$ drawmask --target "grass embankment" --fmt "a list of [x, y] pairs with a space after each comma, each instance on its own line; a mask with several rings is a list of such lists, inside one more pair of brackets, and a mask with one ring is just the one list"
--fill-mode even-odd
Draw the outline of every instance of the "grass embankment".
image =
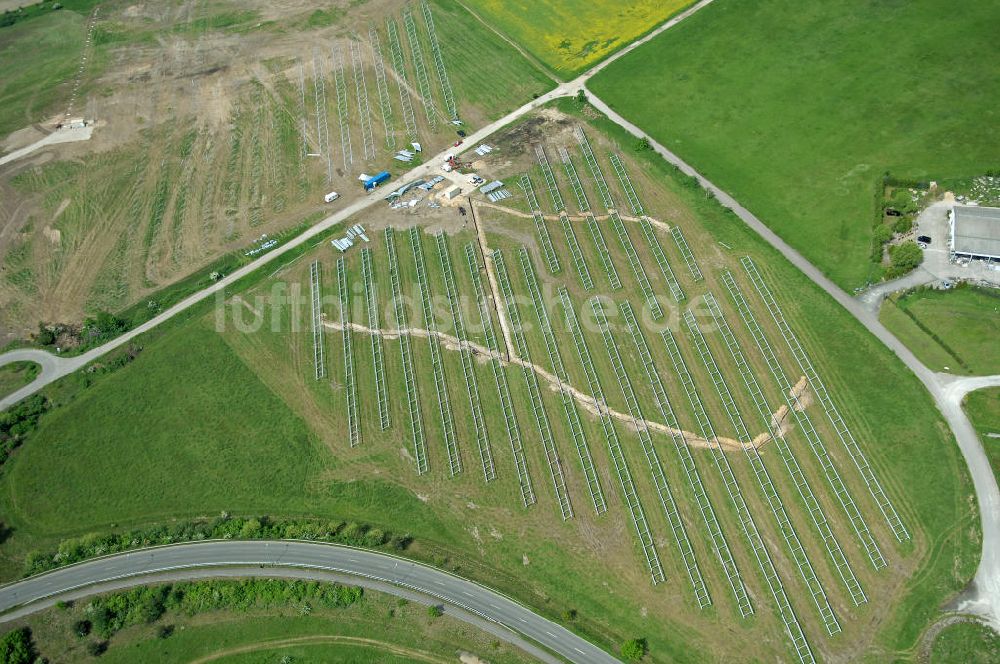
[[[757, 629], [775, 619], [767, 607], [752, 623], [734, 621], [720, 579], [709, 579], [719, 606], [700, 613], [693, 606], [670, 543], [660, 548], [675, 584], [651, 590], [619, 502], [599, 521], [588, 513], [585, 488], [570, 484], [578, 512], [570, 523], [559, 520], [519, 371], [508, 371], [539, 503], [526, 513], [521, 507], [489, 369], [477, 367], [501, 480], [484, 486], [467, 426], [460, 433], [467, 471], [454, 479], [448, 476], [425, 339], [413, 339], [431, 466], [429, 476], [414, 475], [404, 398], [399, 386], [391, 390], [393, 428], [382, 433], [374, 423], [368, 338], [354, 336], [362, 419], [362, 444], [352, 451], [345, 440], [342, 355], [338, 332], [328, 331], [329, 380], [318, 384], [312, 377], [309, 323], [292, 330], [287, 308], [272, 312], [266, 299], [272, 281], [264, 279], [233, 304], [241, 311], [264, 308], [263, 331], [246, 335], [230, 326], [220, 337], [197, 311], [143, 341], [145, 350], [131, 363], [82, 391], [75, 376], [49, 391], [59, 404], [6, 466], [1, 506], [13, 532], [3, 548], [7, 575], [18, 572], [25, 553], [64, 537], [136, 523], [217, 513], [223, 509], [360, 520], [415, 536], [409, 554], [510, 592], [552, 618], [576, 608], [571, 625], [609, 648], [629, 637], [646, 636], [655, 660], [695, 660], [709, 649], [720, 658], [753, 648], [762, 660], [786, 649], [782, 641], [760, 638]], [[906, 579], [884, 584], [894, 600], [870, 611], [896, 609], [860, 632], [868, 614], [844, 622], [853, 634], [887, 650], [910, 648], [943, 600], [968, 582], [978, 551], [974, 506], [964, 465], [928, 397], [896, 359], [841, 309], [748, 230], [657, 158], [642, 159], [643, 177], [660, 181], [682, 210], [690, 236], [705, 235], [695, 251], [717, 255], [716, 241], [753, 255], [766, 268], [769, 284], [783, 284], [779, 297], [834, 391], [847, 419], [864, 430], [867, 451], [917, 539], [917, 547], [885, 545], [892, 561], [915, 569]], [[457, 423], [468, 422], [460, 366], [449, 351], [445, 362]], [[414, 282], [412, 256], [406, 235], [397, 233], [397, 247], [405, 285]], [[398, 341], [385, 342], [386, 368], [395, 387], [401, 375]], [[307, 283], [307, 259], [279, 273], [278, 280]], [[542, 390], [554, 429], [563, 426], [558, 398]], [[423, 238], [435, 292], [442, 292], [432, 243]], [[620, 130], [597, 118], [594, 125], [624, 145], [632, 144]], [[334, 294], [330, 254], [315, 254], [323, 259], [325, 293]], [[383, 303], [388, 294], [386, 261], [375, 263]], [[607, 468], [595, 425], [587, 429], [600, 465]], [[571, 483], [577, 463], [560, 435]], [[457, 275], [467, 272], [454, 241], [451, 247]], [[646, 508], [657, 529], [666, 533], [650, 499]], [[643, 491], [650, 492], [648, 474], [635, 466]], [[359, 254], [350, 255], [351, 280], [357, 279]], [[605, 354], [602, 342], [590, 336], [594, 357]], [[720, 628], [736, 634], [725, 643], [713, 638]], [[602, 478], [609, 495], [618, 495], [609, 473]], [[519, 272], [514, 254], [507, 253], [508, 271]], [[308, 321], [308, 304], [303, 302], [297, 320]], [[623, 433], [638, 464], [632, 434]], [[603, 584], [609, 574], [619, 581], [612, 588]], [[459, 276], [461, 290], [470, 292], [465, 277]], [[563, 110], [581, 112], [570, 100]], [[565, 578], [577, 579], [567, 594]], [[48, 481], [59, 472], [61, 487]], [[704, 544], [692, 529], [695, 547]], [[591, 574], [598, 565], [608, 574]]]
[[1000, 132], [995, 100], [1000, 94], [1000, 75], [982, 68], [983, 54], [999, 55], [994, 30], [995, 4], [990, 0], [966, 2], [959, 13], [944, 12], [934, 0], [903, 3], [839, 2], [772, 0], [750, 3], [719, 0], [605, 70], [588, 84], [594, 93], [733, 195], [840, 285], [849, 289], [879, 275], [868, 256], [882, 173], [922, 180], [980, 174], [996, 166]]
[[931, 664], [986, 664], [996, 661], [997, 654], [1000, 650], [1000, 636], [988, 626], [975, 622], [962, 622], [947, 627], [938, 634], [932, 647], [930, 658]]
[[[471, 652], [499, 664], [515, 664], [528, 661], [527, 655], [450, 616], [431, 618], [425, 606], [367, 590], [357, 601], [332, 606], [313, 597], [302, 600], [302, 582], [270, 581], [249, 582], [265, 590], [278, 590], [279, 595], [220, 610], [211, 605], [232, 602], [239, 594], [231, 591], [239, 582], [222, 580], [174, 585], [193, 592], [202, 586], [223, 591], [208, 600], [205, 607], [176, 606], [155, 617], [156, 611], [113, 634], [106, 642], [99, 632], [94, 613], [87, 610], [89, 604], [123, 606], [115, 599], [136, 591], [125, 591], [77, 602], [66, 608], [53, 608], [15, 623], [12, 628], [29, 625], [38, 654], [54, 661], [78, 661], [91, 659], [87, 649], [90, 644], [105, 643], [107, 648], [98, 661], [117, 662], [277, 662], [288, 656], [297, 662], [438, 662], [450, 659], [457, 652]], [[81, 637], [76, 634], [80, 621], [87, 621], [89, 634]]]
[[974, 374], [983, 375], [1000, 373], [1000, 351], [996, 340], [1000, 337], [1000, 290], [967, 286], [961, 286], [952, 290], [920, 289], [889, 298], [884, 302], [880, 314], [881, 321], [931, 369], [959, 374]]
[[39, 365], [33, 362], [15, 362], [10, 364], [0, 367], [0, 396], [5, 396], [28, 384], [33, 381], [40, 371]]
[[[156, 352], [144, 352], [127, 368], [106, 377], [99, 388], [77, 392], [70, 405], [56, 410], [55, 417], [45, 420], [37, 436], [54, 441], [54, 447], [25, 447], [7, 478], [18, 499], [4, 508], [6, 523], [32, 523], [34, 547], [51, 538], [93, 531], [99, 524], [124, 526], [167, 519], [179, 515], [214, 515], [223, 511], [264, 512], [269, 504], [289, 515], [358, 514], [374, 501], [382, 504], [387, 517], [390, 505], [408, 505], [405, 518], [392, 519], [396, 531], [407, 532], [426, 517], [431, 528], [435, 519], [419, 502], [380, 482], [361, 481], [328, 486], [321, 477], [337, 464], [301, 420], [289, 416], [287, 408], [244, 364], [234, 357], [218, 335], [200, 321], [167, 332], [157, 344]], [[81, 528], [70, 527], [59, 515], [67, 503], [80, 506]], [[51, 462], [59, 469], [59, 483], [48, 472], [20, 474], [16, 465], [26, 468]], [[5, 577], [18, 573], [9, 549], [4, 556]], [[81, 425], [79, 412], [97, 429]], [[47, 454], [48, 462], [34, 455]]]
[[966, 396], [963, 406], [972, 423], [980, 437], [995, 474], [1000, 478], [1000, 388], [991, 388], [973, 392]]
[[569, 79], [650, 31], [682, 8], [690, 4], [690, 0], [633, 0], [626, 2], [570, 0], [558, 3], [542, 3], [525, 1], [484, 0], [472, 6], [485, 20], [506, 34], [562, 78]]

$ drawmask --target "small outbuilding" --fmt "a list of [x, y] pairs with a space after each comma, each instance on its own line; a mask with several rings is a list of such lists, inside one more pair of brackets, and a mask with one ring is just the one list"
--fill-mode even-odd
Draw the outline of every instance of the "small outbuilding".
[[462, 192], [462, 188], [456, 185], [448, 189], [444, 193], [446, 199], [451, 200], [459, 196]]

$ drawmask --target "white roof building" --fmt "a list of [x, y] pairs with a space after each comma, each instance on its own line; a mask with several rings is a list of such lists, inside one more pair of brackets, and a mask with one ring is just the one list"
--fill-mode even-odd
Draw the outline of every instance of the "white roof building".
[[953, 255], [972, 258], [1000, 260], [1000, 208], [954, 205], [950, 216], [951, 248]]

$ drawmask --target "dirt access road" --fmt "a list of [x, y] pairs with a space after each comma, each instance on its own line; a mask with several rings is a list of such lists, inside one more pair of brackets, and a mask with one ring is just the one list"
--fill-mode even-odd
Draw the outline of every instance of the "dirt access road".
[[[1000, 490], [980, 441], [960, 405], [962, 396], [982, 382], [1000, 381], [1000, 377], [966, 379], [932, 372], [879, 321], [877, 316], [860, 301], [850, 296], [730, 195], [703, 176], [678, 156], [614, 111], [603, 101], [587, 91], [593, 105], [634, 136], [647, 139], [658, 154], [686, 174], [695, 177], [703, 188], [713, 193], [719, 202], [730, 209], [746, 224], [842, 306], [883, 343], [923, 382], [952, 430], [972, 475], [982, 521], [983, 547], [981, 561], [972, 585], [958, 601], [955, 607], [978, 614], [1000, 631]], [[381, 200], [381, 194], [373, 193], [325, 219], [299, 236], [228, 276], [214, 285], [186, 299], [130, 332], [79, 357], [47, 359], [37, 379], [27, 386], [0, 400], [0, 408], [6, 408], [54, 381], [96, 359], [220, 291], [245, 276]], [[461, 153], [482, 141], [496, 131], [553, 99], [574, 95], [586, 86], [587, 81], [606, 66], [710, 4], [714, 0], [702, 0], [655, 30], [572, 81], [565, 83], [469, 136], [463, 149], [442, 152], [400, 178], [404, 181], [430, 175], [448, 152]], [[15, 361], [28, 359], [21, 350], [0, 355], [0, 366]]]

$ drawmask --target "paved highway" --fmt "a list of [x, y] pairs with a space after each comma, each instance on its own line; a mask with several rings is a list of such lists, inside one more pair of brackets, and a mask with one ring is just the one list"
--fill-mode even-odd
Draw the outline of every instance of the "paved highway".
[[[229, 540], [188, 543], [140, 550], [106, 557], [59, 569], [0, 587], [0, 611], [6, 611], [90, 586], [130, 578], [138, 585], [145, 582], [146, 575], [189, 569], [192, 576], [205, 575], [197, 569], [241, 567], [240, 574], [274, 576], [276, 568], [315, 571], [320, 579], [329, 571], [385, 584], [393, 588], [414, 591], [498, 624], [539, 644], [570, 661], [600, 664], [620, 664], [618, 660], [592, 644], [562, 627], [539, 616], [511, 599], [477, 584], [425, 565], [375, 552], [328, 544], [298, 541], [235, 541]], [[542, 656], [547, 661], [559, 661]]]

